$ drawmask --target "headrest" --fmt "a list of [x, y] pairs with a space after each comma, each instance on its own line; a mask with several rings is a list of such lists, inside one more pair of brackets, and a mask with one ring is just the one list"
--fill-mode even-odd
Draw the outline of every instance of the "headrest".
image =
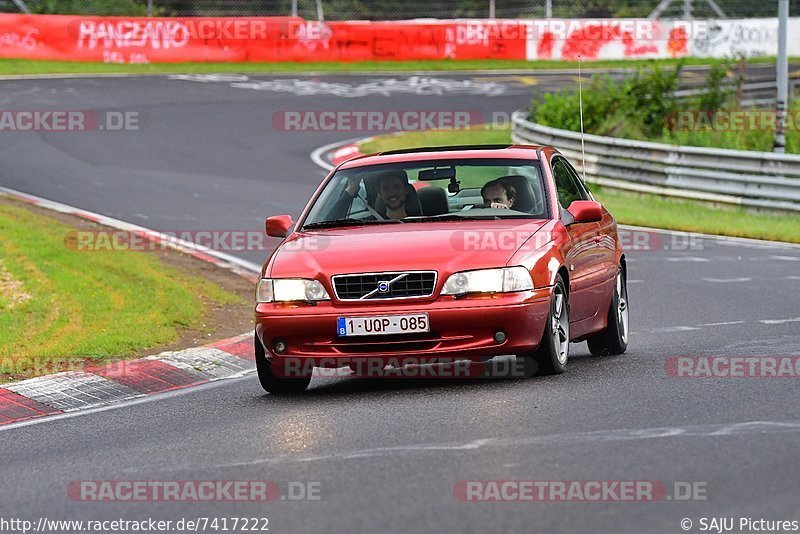
[[420, 188], [417, 192], [421, 206], [423, 215], [430, 216], [445, 214], [449, 212], [449, 207], [446, 191], [440, 187], [432, 186]]
[[521, 175], [510, 175], [499, 178], [501, 180], [507, 182], [515, 188], [516, 192], [516, 199], [512, 209], [523, 212], [530, 213], [535, 211], [539, 212], [539, 201], [533, 190], [528, 177]]

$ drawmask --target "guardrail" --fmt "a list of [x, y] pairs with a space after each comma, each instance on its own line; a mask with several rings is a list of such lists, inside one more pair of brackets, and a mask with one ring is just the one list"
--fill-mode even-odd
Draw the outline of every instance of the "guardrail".
[[[586, 134], [584, 138], [585, 146], [585, 161], [584, 178], [589, 182], [612, 188], [643, 192], [758, 208], [800, 213], [800, 156], [794, 155], [663, 144]], [[527, 111], [519, 110], [513, 114], [512, 140], [516, 143], [554, 146], [574, 162], [576, 169], [581, 169], [581, 135], [577, 132], [554, 128], [527, 121]]]
[[[757, 80], [748, 81], [742, 84], [740, 88], [736, 83], [726, 83], [725, 88], [735, 94], [740, 90], [741, 101], [739, 103], [740, 107], [748, 108], [764, 106], [776, 106], [777, 83], [774, 77], [764, 77]], [[694, 85], [680, 88], [672, 94], [679, 100], [683, 102], [706, 92], [707, 88], [703, 85]], [[800, 78], [793, 78], [789, 80], [789, 92], [792, 97], [796, 98], [800, 93]]]

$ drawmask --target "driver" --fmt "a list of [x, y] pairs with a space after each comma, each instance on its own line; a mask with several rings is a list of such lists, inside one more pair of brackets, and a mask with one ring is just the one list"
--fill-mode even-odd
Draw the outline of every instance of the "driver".
[[516, 189], [509, 183], [501, 178], [489, 181], [485, 184], [481, 190], [481, 195], [484, 200], [484, 207], [499, 209], [511, 209], [516, 199]]
[[[379, 187], [379, 195], [386, 207], [386, 218], [393, 219], [401, 219], [407, 217], [405, 206], [406, 204], [408, 179], [405, 171], [401, 169], [395, 169], [386, 171], [378, 175], [377, 180]], [[358, 176], [351, 176], [344, 191], [331, 210], [327, 219], [331, 220], [343, 217], [351, 204], [353, 199], [357, 196], [362, 178]]]

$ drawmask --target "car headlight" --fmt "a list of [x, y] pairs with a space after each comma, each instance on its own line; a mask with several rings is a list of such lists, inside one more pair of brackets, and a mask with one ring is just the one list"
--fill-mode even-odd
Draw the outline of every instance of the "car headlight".
[[256, 302], [261, 303], [295, 301], [302, 301], [313, 302], [326, 300], [330, 300], [330, 296], [319, 281], [311, 279], [273, 279], [263, 278], [259, 280], [256, 290]]
[[443, 285], [442, 295], [462, 295], [468, 293], [514, 292], [534, 289], [533, 281], [529, 272], [524, 266], [502, 268], [458, 272], [451, 275]]

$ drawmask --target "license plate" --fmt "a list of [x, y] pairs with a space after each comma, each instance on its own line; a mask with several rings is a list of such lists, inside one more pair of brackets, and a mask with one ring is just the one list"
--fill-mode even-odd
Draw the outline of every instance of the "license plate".
[[339, 337], [354, 336], [401, 334], [409, 333], [430, 332], [430, 327], [427, 313], [413, 314], [362, 317], [338, 317], [337, 324], [337, 333]]

